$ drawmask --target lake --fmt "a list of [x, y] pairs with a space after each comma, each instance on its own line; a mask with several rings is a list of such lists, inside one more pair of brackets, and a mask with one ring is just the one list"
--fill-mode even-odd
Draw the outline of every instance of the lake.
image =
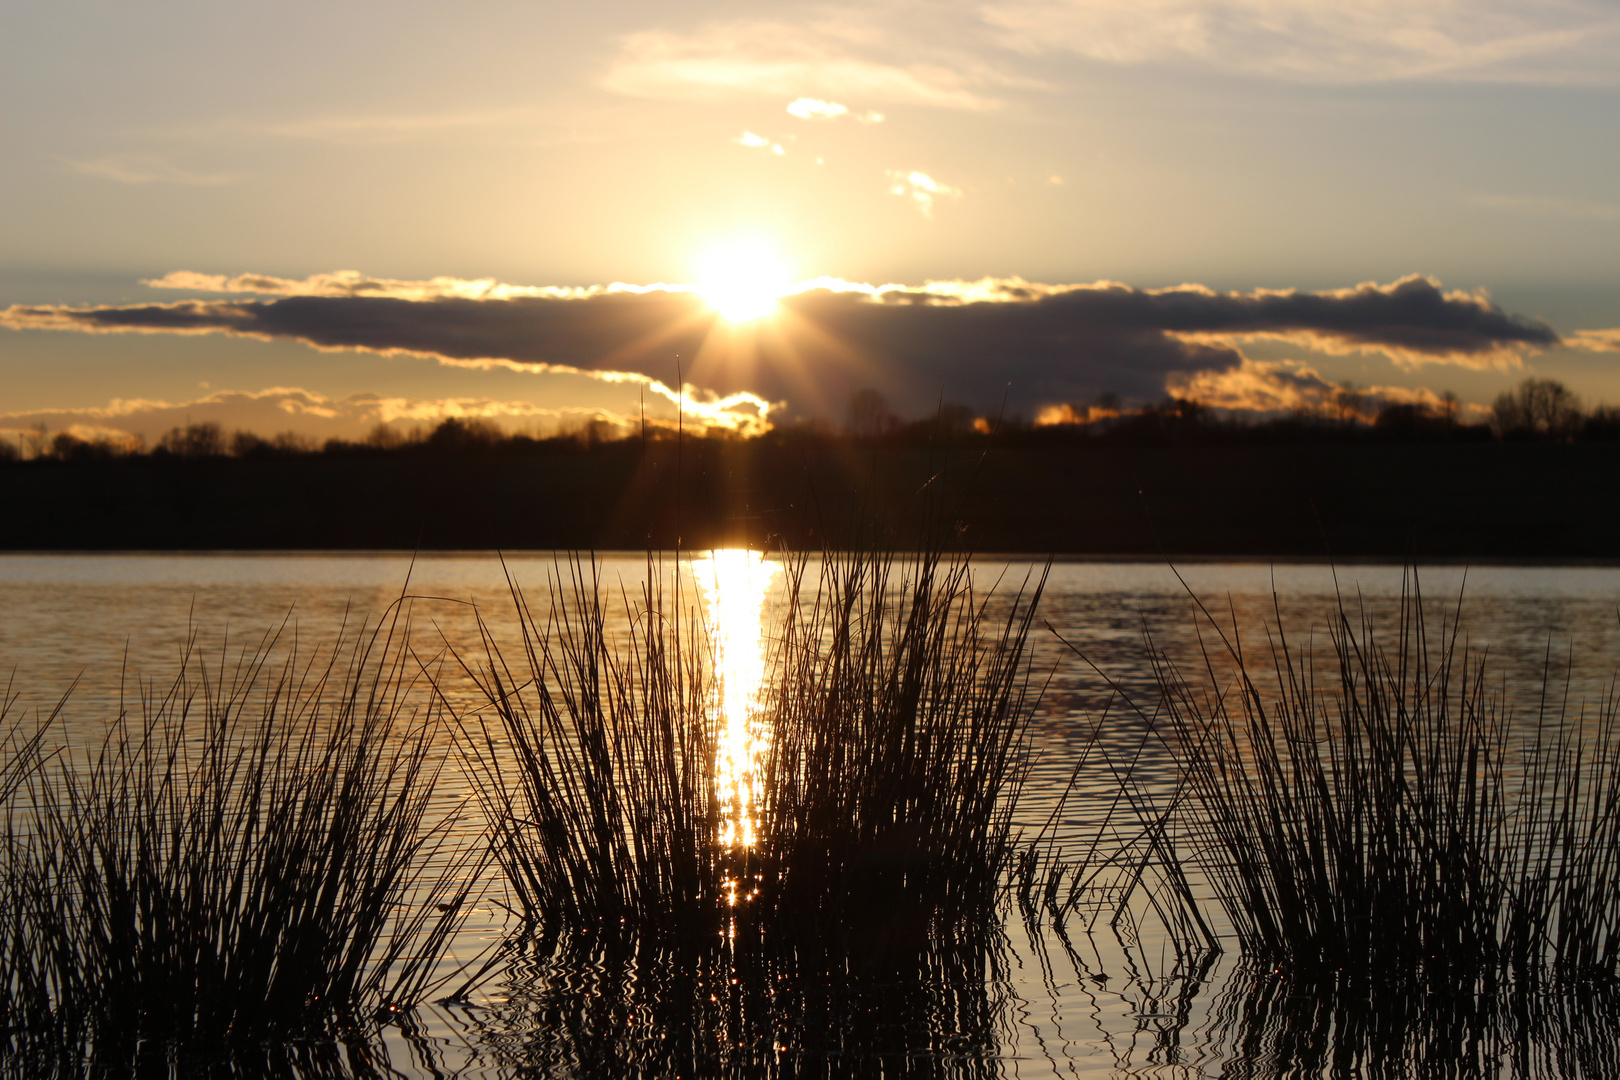
[[[533, 603], [544, 603], [549, 577], [568, 567], [548, 553], [402, 556], [396, 553], [0, 555], [0, 678], [10, 677], [14, 711], [49, 712], [69, 688], [55, 737], [80, 746], [95, 743], [120, 708], [173, 674], [188, 647], [221, 672], [272, 637], [272, 651], [311, 653], [345, 633], [373, 626], [406, 594], [411, 642], [428, 666], [453, 653], [476, 655], [480, 618], [500, 644], [516, 641], [509, 577]], [[1096, 918], [1086, 927], [1077, 916], [1066, 939], [1011, 918], [994, 961], [867, 985], [842, 1003], [851, 1036], [833, 1050], [746, 1046], [709, 1054], [717, 1069], [771, 1073], [1143, 1077], [1288, 1074], [1303, 1027], [1346, 1023], [1284, 1008], [1230, 950], [1197, 963], [1177, 959], [1151, 927]], [[1060, 562], [1050, 568], [1032, 641], [1032, 668], [1045, 687], [1033, 720], [1035, 762], [1019, 818], [1032, 832], [1052, 818], [1053, 838], [1070, 852], [1089, 841], [1119, 791], [1116, 775], [1098, 764], [1070, 783], [1074, 763], [1094, 732], [1110, 763], [1135, 762], [1134, 782], [1152, 797], [1167, 796], [1174, 779], [1169, 757], [1142, 734], [1157, 699], [1152, 649], [1195, 673], [1210, 649], [1217, 677], [1226, 670], [1220, 635], [1250, 656], [1266, 657], [1279, 622], [1292, 648], [1321, 650], [1340, 611], [1392, 631], [1412, 578], [1401, 566], [1225, 563]], [[1608, 690], [1620, 655], [1620, 568], [1487, 566], [1422, 568], [1419, 577], [1426, 621], [1438, 635], [1458, 624], [1469, 648], [1487, 657], [1489, 676], [1515, 718], [1533, 718], [1547, 701], [1596, 704]], [[426, 1011], [420, 1032], [389, 1037], [391, 1066], [406, 1076], [567, 1075], [591, 1071], [586, 1043], [620, 1037], [591, 1027], [569, 1003], [612, 994], [612, 971], [562, 972], [537, 963], [516, 975], [491, 980], [470, 1007]], [[772, 559], [729, 564], [704, 552], [694, 559], [665, 555], [654, 571], [683, 581], [721, 635], [728, 682], [722, 707], [736, 721], [763, 674], [762, 634], [781, 605], [786, 575]], [[599, 579], [632, 607], [650, 565], [644, 555], [602, 555]], [[1033, 582], [1043, 568], [1027, 562], [985, 559], [975, 564], [976, 587], [1002, 595]], [[508, 931], [500, 906], [487, 903], [469, 923], [457, 948], [468, 956]], [[473, 708], [477, 697], [449, 666], [443, 684], [451, 700]], [[466, 788], [454, 779], [443, 790], [446, 806], [465, 803]], [[733, 770], [749, 769], [741, 740], [731, 749]], [[650, 1004], [634, 1015], [655, 1026], [662, 1014]], [[727, 827], [753, 828], [743, 809]], [[1475, 1067], [1494, 1051], [1474, 1046]], [[1556, 1075], [1556, 1064], [1520, 1070]], [[946, 1033], [913, 1030], [937, 1022]]]

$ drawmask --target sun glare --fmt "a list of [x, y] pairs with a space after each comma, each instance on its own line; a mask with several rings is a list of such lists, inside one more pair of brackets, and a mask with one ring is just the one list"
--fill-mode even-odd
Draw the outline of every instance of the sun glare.
[[778, 300], [790, 287], [787, 269], [780, 257], [765, 243], [752, 239], [741, 239], [710, 248], [698, 262], [698, 289], [713, 309], [729, 322], [748, 322], [768, 316], [775, 310]]
[[742, 549], [720, 549], [692, 561], [692, 570], [706, 602], [707, 620], [716, 668], [712, 715], [716, 738], [715, 778], [721, 806], [720, 842], [727, 847], [751, 847], [758, 837], [761, 795], [757, 788], [759, 770], [768, 739], [755, 714], [765, 673], [763, 613], [766, 597], [780, 566], [763, 558], [760, 553]]

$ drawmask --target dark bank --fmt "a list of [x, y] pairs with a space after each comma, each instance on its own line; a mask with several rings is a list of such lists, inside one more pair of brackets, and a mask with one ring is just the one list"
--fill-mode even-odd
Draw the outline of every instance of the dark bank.
[[1103, 438], [1061, 429], [954, 432], [922, 425], [871, 438], [792, 428], [751, 439], [657, 432], [621, 440], [511, 437], [453, 420], [423, 439], [392, 447], [333, 442], [321, 451], [238, 437], [231, 453], [218, 435], [146, 454], [97, 454], [89, 444], [32, 460], [0, 462], [0, 550], [75, 550], [696, 548], [743, 543], [811, 550], [868, 539], [873, 530], [895, 541], [941, 527], [977, 551], [1106, 555], [1322, 558], [1609, 560], [1620, 553], [1620, 442], [1588, 438], [1565, 441], [1493, 438], [1481, 427], [1437, 433], [1303, 427], [1158, 429]]

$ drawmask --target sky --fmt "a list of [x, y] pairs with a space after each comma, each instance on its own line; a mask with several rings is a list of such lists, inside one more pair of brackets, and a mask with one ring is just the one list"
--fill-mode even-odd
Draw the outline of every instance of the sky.
[[[1176, 394], [1240, 412], [1317, 407], [1346, 384], [1378, 401], [1430, 401], [1450, 390], [1478, 415], [1498, 393], [1529, 377], [1558, 378], [1590, 404], [1620, 404], [1620, 3], [1487, 0], [1003, 0], [918, 3], [281, 3], [0, 2], [0, 433], [34, 428], [147, 439], [188, 420], [322, 437], [466, 414], [541, 433], [592, 419], [675, 418], [751, 431], [798, 418], [842, 419], [854, 391], [876, 388], [904, 416], [924, 416], [944, 402], [1042, 420], [1075, 416], [1108, 393], [1137, 404]], [[747, 319], [728, 309], [738, 289], [759, 301]]]

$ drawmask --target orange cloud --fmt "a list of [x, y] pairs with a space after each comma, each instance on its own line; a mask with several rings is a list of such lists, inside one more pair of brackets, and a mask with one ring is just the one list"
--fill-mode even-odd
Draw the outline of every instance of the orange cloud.
[[1594, 352], [1620, 352], [1620, 328], [1599, 329], [1576, 331], [1565, 338], [1564, 344], [1572, 348]]
[[336, 400], [302, 388], [277, 387], [258, 391], [221, 391], [188, 401], [114, 400], [105, 407], [30, 411], [0, 414], [0, 436], [46, 429], [50, 433], [66, 432], [87, 440], [103, 440], [125, 445], [153, 445], [169, 429], [195, 423], [217, 423], [224, 431], [245, 430], [266, 436], [289, 432], [318, 443], [331, 438], [359, 440], [380, 424], [405, 432], [432, 427], [449, 418], [487, 420], [508, 431], [549, 435], [600, 419], [626, 431], [640, 423], [640, 417], [596, 408], [553, 408], [527, 401], [469, 397], [417, 399], [363, 393]]
[[[1316, 413], [1333, 408], [1339, 395], [1347, 389], [1323, 377], [1318, 371], [1299, 361], [1264, 362], [1245, 357], [1238, 367], [1226, 370], [1179, 374], [1167, 380], [1167, 389], [1175, 396], [1196, 401], [1210, 407], [1235, 411], [1271, 413], [1290, 412]], [[1387, 404], [1417, 404], [1440, 407], [1441, 395], [1425, 387], [1371, 386], [1354, 388], [1352, 392], [1373, 412]]]

